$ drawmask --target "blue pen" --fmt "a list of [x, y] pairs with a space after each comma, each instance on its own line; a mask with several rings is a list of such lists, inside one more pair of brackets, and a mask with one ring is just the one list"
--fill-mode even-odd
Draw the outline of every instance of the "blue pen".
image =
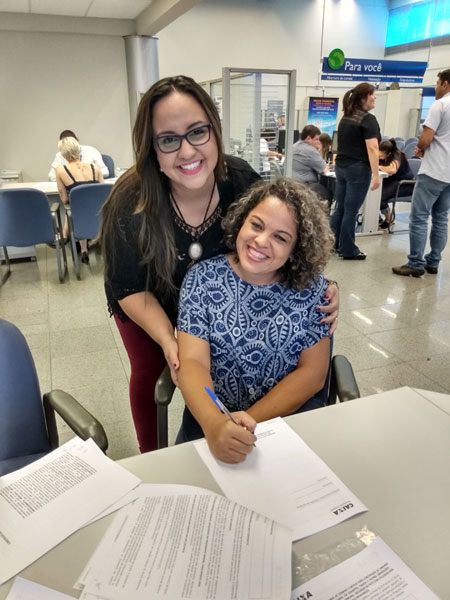
[[222, 413], [228, 416], [229, 419], [236, 424], [239, 425], [239, 424], [234, 418], [228, 409], [227, 409], [216, 395], [209, 387], [205, 386], [205, 389], [212, 400]]

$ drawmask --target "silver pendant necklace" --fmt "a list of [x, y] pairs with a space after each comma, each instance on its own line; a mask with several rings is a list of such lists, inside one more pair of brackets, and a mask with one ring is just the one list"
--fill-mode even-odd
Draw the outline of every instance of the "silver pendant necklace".
[[199, 240], [201, 229], [207, 219], [207, 215], [210, 208], [216, 185], [215, 178], [214, 181], [211, 193], [202, 222], [197, 227], [193, 227], [188, 224], [184, 218], [182, 213], [172, 193], [170, 194], [171, 200], [178, 216], [185, 225], [188, 230], [195, 230], [195, 234], [190, 233], [193, 239], [188, 248], [188, 254], [192, 261], [194, 262], [200, 259], [203, 253], [203, 247]]

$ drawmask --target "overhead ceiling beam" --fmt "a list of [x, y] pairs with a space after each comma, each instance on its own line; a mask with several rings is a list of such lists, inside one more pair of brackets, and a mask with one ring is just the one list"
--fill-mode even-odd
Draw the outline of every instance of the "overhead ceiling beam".
[[136, 18], [136, 30], [138, 35], [155, 35], [164, 28], [180, 16], [187, 12], [194, 6], [200, 3], [203, 0], [153, 0], [155, 1]]

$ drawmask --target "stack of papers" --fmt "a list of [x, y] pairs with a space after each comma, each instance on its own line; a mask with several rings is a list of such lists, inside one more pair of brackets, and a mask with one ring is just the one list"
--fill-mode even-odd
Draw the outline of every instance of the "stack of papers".
[[80, 600], [134, 600], [191, 598], [195, 600], [213, 599], [265, 600], [275, 598], [288, 598], [291, 590], [291, 531], [273, 521], [210, 491], [190, 486], [144, 484], [138, 489], [139, 499], [119, 511], [81, 576], [75, 587], [83, 590]]
[[85, 441], [75, 438], [48, 455], [22, 469], [0, 478], [0, 585], [47, 552], [70, 535], [91, 521], [130, 501], [129, 493], [142, 481], [105, 456], [92, 440]]
[[312, 535], [367, 510], [365, 506], [343, 483], [332, 471], [280, 417], [258, 424], [256, 431], [257, 439], [255, 447], [243, 463], [231, 465], [214, 458], [205, 439], [195, 442], [195, 446], [200, 456], [227, 497], [284, 525], [293, 530], [293, 541]]

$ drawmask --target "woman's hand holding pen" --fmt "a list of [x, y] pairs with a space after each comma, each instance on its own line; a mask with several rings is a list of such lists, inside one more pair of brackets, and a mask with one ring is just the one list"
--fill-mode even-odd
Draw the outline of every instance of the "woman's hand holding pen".
[[248, 454], [253, 450], [256, 437], [253, 433], [256, 427], [256, 421], [247, 413], [243, 411], [231, 413], [235, 422], [229, 419], [226, 415], [219, 413], [208, 424], [204, 429], [205, 436], [211, 451], [215, 457], [224, 462], [233, 464], [243, 462]]

